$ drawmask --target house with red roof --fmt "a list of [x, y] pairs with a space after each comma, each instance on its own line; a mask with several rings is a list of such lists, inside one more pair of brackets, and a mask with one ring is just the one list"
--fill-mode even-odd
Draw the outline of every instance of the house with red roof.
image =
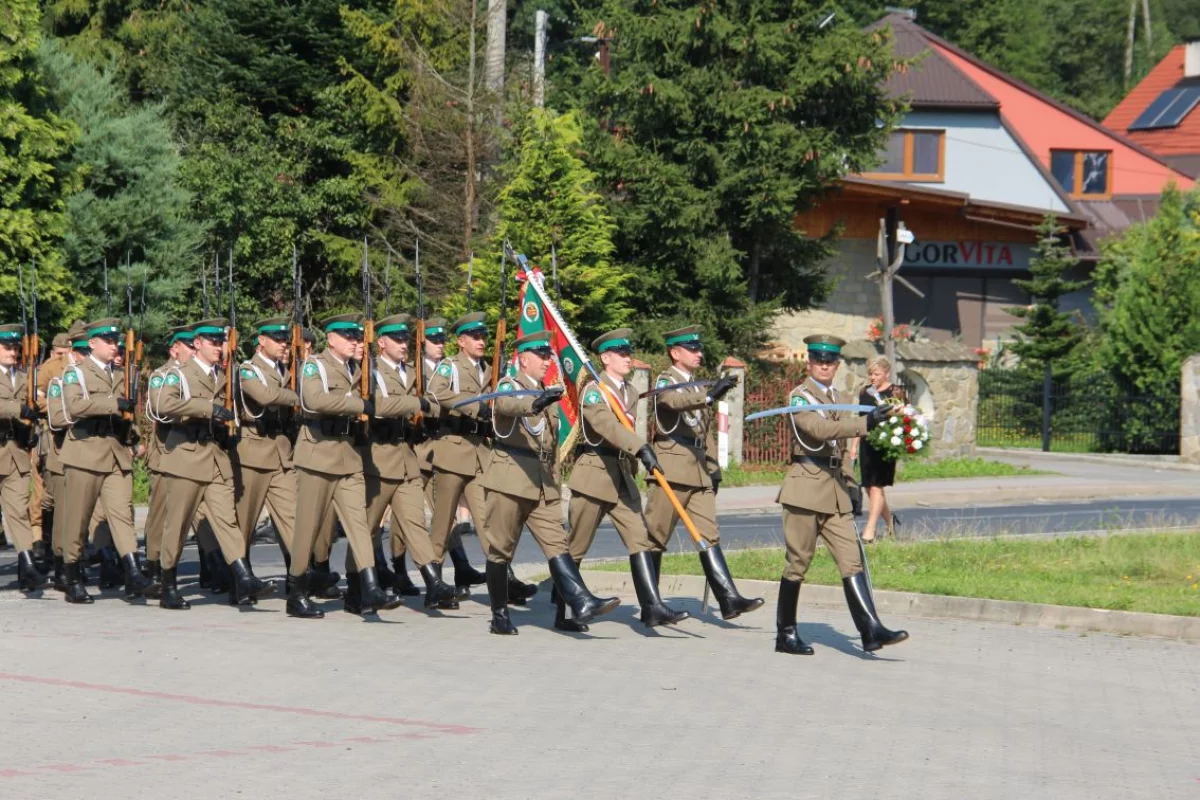
[[1150, 72], [1112, 111], [1104, 121], [1105, 126], [1120, 133], [1147, 150], [1154, 153], [1176, 169], [1194, 178], [1200, 176], [1200, 40], [1175, 46]]
[[[782, 316], [774, 332], [781, 351], [799, 353], [804, 336], [818, 329], [858, 340], [881, 311], [878, 285], [870, 276], [879, 269], [881, 249], [890, 259], [897, 249], [897, 230], [904, 226], [916, 239], [906, 246], [894, 302], [897, 321], [918, 326], [933, 340], [958, 340], [971, 347], [990, 347], [1009, 336], [1017, 320], [1007, 310], [1030, 302], [1013, 281], [1028, 276], [1038, 225], [1047, 213], [1055, 214], [1080, 259], [1080, 273], [1086, 277], [1097, 259], [1099, 242], [1154, 214], [1161, 191], [1170, 184], [1190, 189], [1193, 180], [1150, 149], [1039, 92], [920, 27], [909, 13], [893, 13], [871, 27], [890, 30], [895, 54], [911, 64], [892, 73], [885, 87], [891, 96], [906, 98], [909, 108], [872, 171], [844, 179], [823, 203], [796, 216], [797, 227], [817, 237], [840, 225], [844, 231], [831, 270], [837, 285], [823, 308]], [[1090, 313], [1087, 290], [1065, 299], [1064, 307]]]

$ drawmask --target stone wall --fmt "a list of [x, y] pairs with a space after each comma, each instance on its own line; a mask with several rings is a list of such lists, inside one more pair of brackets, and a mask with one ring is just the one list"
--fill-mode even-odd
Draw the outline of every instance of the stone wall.
[[1200, 463], [1200, 355], [1193, 355], [1184, 361], [1181, 371], [1180, 444], [1180, 459], [1185, 462]]
[[781, 314], [773, 325], [771, 337], [776, 346], [771, 356], [781, 360], [798, 358], [805, 350], [804, 337], [816, 332], [836, 335], [848, 340], [860, 339], [866, 336], [868, 326], [880, 313], [879, 287], [877, 283], [868, 280], [867, 275], [876, 270], [876, 243], [874, 239], [844, 239], [838, 243], [838, 252], [829, 265], [829, 275], [837, 282], [824, 308]]
[[[924, 342], [903, 342], [897, 344], [898, 364], [894, 365], [903, 383], [913, 388], [909, 401], [931, 420], [931, 443], [934, 457], [973, 456], [976, 445], [976, 424], [978, 409], [978, 363], [972, 350], [955, 344]], [[842, 350], [846, 362], [836, 378], [836, 388], [847, 396], [855, 396], [867, 385], [866, 368], [870, 359], [883, 354], [882, 348], [866, 340], [852, 341]]]

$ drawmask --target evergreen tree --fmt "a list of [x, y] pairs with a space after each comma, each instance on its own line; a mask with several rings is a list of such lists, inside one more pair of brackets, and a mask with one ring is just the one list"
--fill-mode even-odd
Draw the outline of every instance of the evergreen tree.
[[29, 270], [36, 263], [39, 304], [39, 323], [46, 333], [81, 311], [81, 296], [76, 292], [58, 249], [66, 227], [66, 200], [75, 185], [75, 177], [63, 163], [76, 132], [72, 124], [59, 116], [48, 102], [37, 68], [36, 53], [41, 40], [37, 0], [8, 0], [0, 12], [0, 170], [0, 313], [6, 321], [19, 320], [18, 264]]
[[1059, 301], [1063, 296], [1087, 286], [1087, 281], [1070, 279], [1066, 276], [1077, 264], [1069, 248], [1061, 239], [1058, 221], [1053, 214], [1048, 214], [1037, 228], [1038, 240], [1030, 265], [1031, 279], [1014, 279], [1013, 284], [1029, 295], [1032, 301], [1029, 306], [1008, 309], [1009, 313], [1025, 321], [1014, 328], [1019, 337], [1010, 347], [1025, 363], [1032, 365], [1053, 365], [1069, 358], [1083, 336], [1083, 328], [1073, 320], [1071, 313], [1059, 311]]

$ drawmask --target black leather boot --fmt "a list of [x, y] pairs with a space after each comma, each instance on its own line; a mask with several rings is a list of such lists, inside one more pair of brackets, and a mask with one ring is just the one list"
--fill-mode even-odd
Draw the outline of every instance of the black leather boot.
[[402, 601], [397, 595], [388, 595], [380, 586], [376, 569], [372, 567], [361, 568], [359, 573], [361, 597], [363, 613], [381, 610], [392, 610], [402, 605]]
[[586, 624], [582, 624], [566, 616], [566, 606], [561, 596], [558, 592], [557, 587], [552, 584], [550, 602], [555, 605], [556, 611], [554, 623], [554, 628], [561, 631], [577, 633], [584, 633], [588, 632], [589, 628]]
[[130, 553], [120, 557], [124, 575], [124, 595], [126, 599], [131, 599], [145, 596], [147, 592], [155, 584], [151, 580], [144, 576], [139, 568], [135, 554]]
[[225, 561], [223, 555], [219, 548], [205, 554], [205, 558], [209, 561], [209, 568], [212, 575], [211, 593], [215, 595], [230, 591], [232, 580], [229, 566]]
[[509, 599], [509, 603], [513, 605], [525, 606], [532, 597], [536, 595], [538, 588], [536, 584], [522, 582], [516, 576], [510, 563], [507, 570], [509, 585], [508, 591]]
[[574, 619], [579, 623], [586, 625], [595, 617], [613, 611], [619, 604], [619, 599], [615, 597], [607, 598], [598, 598], [589, 591], [584, 583], [577, 566], [568, 554], [562, 554], [550, 559], [549, 566], [553, 582], [566, 603], [571, 606]]
[[654, 573], [654, 583], [656, 588], [660, 586], [661, 566], [663, 551], [648, 551], [653, 565]]
[[53, 557], [52, 542], [55, 511], [54, 506], [42, 509], [42, 537], [40, 541], [34, 542], [33, 551], [34, 562], [38, 569], [45, 575], [49, 572], [53, 564]]
[[363, 613], [361, 593], [361, 585], [359, 573], [348, 569], [345, 576], [346, 580], [346, 589], [342, 596], [344, 611], [351, 614], [360, 615]]
[[122, 565], [115, 547], [107, 546], [100, 550], [100, 565], [99, 588], [103, 590], [115, 588], [121, 584], [123, 579]]
[[151, 585], [142, 595], [148, 599], [160, 599], [162, 590], [161, 583], [161, 562], [158, 560], [147, 560], [145, 563], [145, 573], [147, 578], [151, 581]]
[[392, 562], [394, 578], [392, 586], [396, 593], [403, 597], [417, 597], [421, 595], [421, 591], [410, 578], [407, 567], [405, 555], [401, 555], [393, 558]]
[[64, 598], [68, 603], [77, 604], [90, 604], [95, 601], [87, 592], [82, 582], [82, 573], [81, 562], [65, 562], [64, 567], [66, 585]]
[[252, 605], [260, 598], [274, 593], [278, 587], [274, 581], [265, 581], [255, 576], [247, 560], [242, 557], [229, 564], [233, 579], [233, 585], [230, 590], [236, 593], [237, 605]]
[[785, 578], [780, 583], [777, 608], [777, 633], [775, 651], [788, 654], [811, 655], [815, 652], [812, 647], [801, 640], [796, 627], [797, 606], [802, 582], [789, 580]]
[[843, 578], [844, 593], [854, 622], [862, 638], [864, 652], [878, 651], [881, 647], [901, 643], [910, 637], [905, 630], [892, 631], [883, 626], [877, 615], [865, 574], [860, 572], [848, 578]]
[[66, 593], [68, 584], [65, 570], [64, 559], [62, 555], [54, 555], [54, 573], [52, 586], [55, 590]]
[[198, 585], [202, 588], [212, 588], [213, 576], [209, 559], [207, 554], [197, 546], [199, 570]]
[[324, 617], [324, 612], [315, 606], [308, 595], [308, 587], [309, 577], [307, 574], [297, 578], [291, 578], [292, 586], [286, 605], [286, 612], [288, 616], [305, 619], [319, 619]]
[[395, 579], [395, 575], [390, 566], [389, 560], [385, 556], [382, 544], [382, 537], [377, 541], [372, 542], [376, 568], [381, 587], [386, 591], [391, 589]]
[[190, 604], [179, 592], [177, 586], [177, 568], [163, 568], [161, 575], [161, 591], [159, 602], [161, 608], [172, 610], [186, 610], [190, 608]]
[[36, 567], [32, 551], [21, 551], [18, 555], [18, 582], [19, 590], [23, 592], [35, 592], [44, 587], [44, 577]]
[[323, 599], [338, 599], [342, 597], [342, 592], [338, 585], [342, 577], [339, 573], [331, 571], [329, 561], [314, 562], [310, 574], [310, 592], [314, 595]]
[[518, 630], [511, 620], [508, 609], [509, 572], [506, 564], [495, 562], [488, 560], [485, 566], [485, 577], [488, 590], [492, 614], [489, 629], [491, 634], [506, 635], [518, 635]]
[[630, 555], [632, 578], [639, 603], [641, 607], [641, 621], [649, 627], [677, 624], [690, 616], [689, 612], [673, 610], [662, 601], [654, 576], [653, 560], [649, 552], [641, 552]]
[[735, 618], [743, 614], [760, 608], [766, 602], [761, 598], [746, 599], [740, 595], [733, 580], [721, 549], [719, 545], [710, 545], [707, 549], [701, 551], [699, 555], [707, 580], [718, 602], [723, 619], [727, 620]]
[[440, 565], [434, 561], [421, 567], [420, 571], [426, 587], [424, 603], [425, 608], [437, 608], [443, 610], [457, 610], [460, 606], [456, 596], [455, 589], [444, 582], [441, 577]]
[[457, 599], [461, 600], [470, 597], [470, 587], [487, 583], [487, 575], [478, 571], [471, 564], [464, 548], [461, 545], [448, 551], [454, 567], [454, 585]]

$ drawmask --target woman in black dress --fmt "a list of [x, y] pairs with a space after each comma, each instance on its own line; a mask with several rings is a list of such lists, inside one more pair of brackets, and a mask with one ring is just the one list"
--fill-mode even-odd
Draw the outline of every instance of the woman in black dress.
[[[868, 543], [875, 541], [877, 524], [881, 519], [886, 520], [887, 531], [893, 530], [893, 517], [885, 495], [885, 487], [893, 486], [897, 462], [883, 458], [879, 452], [864, 439], [858, 439], [851, 445], [851, 457], [860, 459], [861, 484], [867, 491], [870, 507], [868, 519], [862, 534], [863, 542]], [[868, 362], [869, 385], [860, 393], [859, 404], [876, 406], [886, 402], [903, 402], [903, 389], [890, 382], [891, 364], [885, 357], [878, 357]]]

